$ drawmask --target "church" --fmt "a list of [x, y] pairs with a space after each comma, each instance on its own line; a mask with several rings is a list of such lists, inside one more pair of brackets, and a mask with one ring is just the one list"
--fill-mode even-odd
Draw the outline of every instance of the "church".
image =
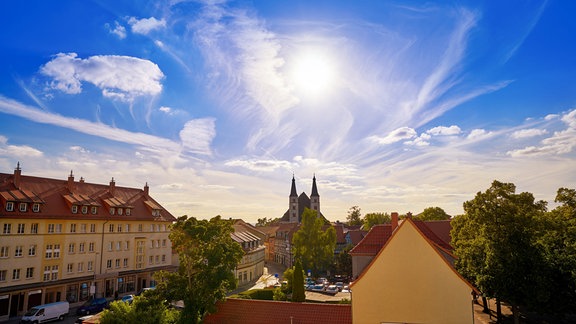
[[320, 198], [317, 187], [315, 174], [313, 177], [313, 180], [310, 198], [304, 191], [299, 196], [297, 193], [295, 179], [293, 174], [291, 189], [289, 197], [289, 208], [284, 214], [280, 220], [281, 222], [294, 223], [301, 223], [302, 215], [306, 207], [307, 208], [317, 211], [318, 215], [324, 218], [320, 210]]

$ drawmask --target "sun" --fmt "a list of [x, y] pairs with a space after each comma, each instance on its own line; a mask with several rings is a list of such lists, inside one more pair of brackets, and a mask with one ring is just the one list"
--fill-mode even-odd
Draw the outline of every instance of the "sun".
[[317, 96], [326, 94], [334, 85], [335, 73], [334, 65], [330, 57], [318, 51], [309, 51], [299, 55], [294, 61], [291, 73], [292, 81], [297, 92], [306, 95]]

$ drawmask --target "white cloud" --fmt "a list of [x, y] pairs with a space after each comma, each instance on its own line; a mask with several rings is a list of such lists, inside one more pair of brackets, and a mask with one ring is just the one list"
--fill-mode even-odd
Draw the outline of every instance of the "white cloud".
[[381, 145], [391, 144], [407, 139], [411, 139], [417, 136], [417, 132], [412, 128], [406, 127], [402, 127], [394, 130], [384, 137], [372, 136], [369, 139]]
[[543, 118], [547, 121], [555, 119], [559, 117], [559, 115], [557, 114], [549, 114], [547, 115]]
[[166, 23], [165, 19], [159, 20], [153, 17], [148, 18], [138, 19], [134, 17], [130, 17], [127, 24], [131, 25], [132, 32], [145, 35], [149, 34], [153, 30], [161, 29], [166, 27]]
[[532, 128], [530, 129], [524, 129], [516, 131], [511, 135], [512, 138], [517, 139], [528, 138], [543, 135], [549, 133], [544, 129], [540, 129]]
[[130, 101], [139, 96], [159, 94], [162, 90], [162, 86], [160, 82], [165, 76], [156, 64], [150, 61], [133, 57], [112, 55], [108, 56], [93, 56], [86, 59], [78, 58], [76, 53], [58, 53], [55, 58], [40, 68], [41, 73], [54, 79], [49, 84], [50, 88], [69, 94], [77, 94], [82, 92], [82, 82], [89, 82], [102, 90], [102, 94], [107, 97], [124, 101]]
[[461, 133], [461, 128], [455, 125], [453, 125], [449, 127], [442, 126], [438, 126], [430, 129], [425, 133], [436, 136], [444, 136], [457, 135]]
[[404, 142], [404, 144], [408, 145], [417, 146], [426, 146], [430, 145], [429, 139], [430, 141], [431, 137], [432, 136], [426, 133], [422, 133], [421, 135], [413, 140]]
[[563, 116], [562, 116], [561, 120], [565, 123], [571, 128], [576, 129], [576, 109], [574, 110], [573, 110]]
[[211, 155], [211, 150], [210, 146], [212, 141], [216, 134], [215, 127], [215, 120], [212, 118], [204, 118], [202, 119], [197, 119], [188, 121], [180, 132], [180, 138], [184, 147], [189, 151], [193, 153], [205, 155]]
[[110, 33], [115, 35], [121, 39], [127, 38], [126, 37], [126, 31], [125, 27], [121, 25], [116, 21], [115, 20], [114, 25], [113, 29], [109, 24], [107, 24], [105, 26], [109, 31]]
[[169, 107], [163, 106], [159, 108], [159, 111], [163, 112], [169, 115], [173, 114], [173, 109]]
[[26, 157], [39, 157], [43, 156], [43, 152], [40, 151], [32, 147], [25, 145], [8, 145], [8, 139], [4, 136], [0, 135], [0, 155], [5, 156], [21, 158]]
[[268, 172], [277, 170], [278, 169], [284, 169], [289, 170], [293, 169], [293, 165], [290, 162], [286, 161], [259, 159], [248, 159], [246, 160], [238, 159], [226, 161], [225, 165], [232, 167], [242, 167], [254, 171], [264, 171]]
[[485, 138], [491, 135], [491, 132], [487, 132], [486, 130], [482, 129], [473, 129], [469, 134], [467, 137], [467, 139], [471, 140], [475, 140]]

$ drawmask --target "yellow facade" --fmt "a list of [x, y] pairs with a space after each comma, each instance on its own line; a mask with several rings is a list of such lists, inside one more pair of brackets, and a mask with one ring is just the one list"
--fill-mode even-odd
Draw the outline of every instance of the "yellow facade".
[[357, 281], [351, 286], [353, 299], [352, 306], [353, 323], [363, 324], [374, 323], [422, 323], [461, 324], [473, 322], [472, 287], [461, 277], [454, 270], [438, 251], [436, 246], [429, 242], [412, 221], [408, 220], [402, 224]]

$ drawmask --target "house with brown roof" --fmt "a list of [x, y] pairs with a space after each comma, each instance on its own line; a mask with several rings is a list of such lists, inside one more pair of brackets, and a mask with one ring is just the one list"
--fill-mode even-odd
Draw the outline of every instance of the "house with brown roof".
[[352, 307], [353, 323], [427, 323], [458, 324], [474, 322], [473, 294], [479, 292], [459, 274], [452, 265], [454, 256], [444, 248], [442, 243], [431, 239], [425, 231], [426, 227], [419, 225], [411, 219], [407, 217], [391, 235], [375, 257], [361, 274], [359, 278], [352, 283], [351, 288], [353, 292]]
[[174, 270], [171, 245], [168, 237], [171, 224], [176, 218], [151, 196], [147, 184], [142, 188], [118, 187], [113, 177], [109, 184], [88, 183], [82, 178], [76, 181], [72, 172], [63, 180], [23, 175], [19, 164], [12, 174], [0, 173], [0, 276], [0, 321], [20, 315], [33, 306], [56, 301], [69, 301], [72, 307], [79, 305], [92, 297], [109, 297], [137, 292], [154, 284], [152, 274], [159, 270]]
[[238, 279], [238, 285], [242, 286], [253, 282], [263, 275], [264, 271], [265, 257], [265, 250], [264, 241], [266, 238], [266, 234], [262, 232], [252, 225], [247, 223], [239, 219], [234, 221], [233, 227], [234, 231], [231, 235], [232, 239], [241, 245], [244, 252], [244, 255], [234, 270], [235, 275]]

